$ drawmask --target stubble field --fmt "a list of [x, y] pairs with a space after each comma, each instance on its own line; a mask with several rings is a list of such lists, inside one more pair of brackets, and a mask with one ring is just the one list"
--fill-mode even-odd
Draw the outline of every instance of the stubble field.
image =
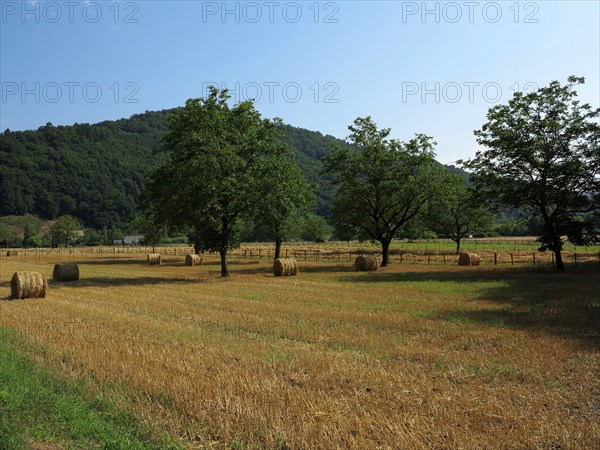
[[[80, 260], [81, 281], [59, 284], [51, 282], [46, 300], [0, 301], [0, 328], [18, 332], [18, 351], [59, 378], [70, 378], [81, 385], [84, 400], [101, 397], [143, 429], [142, 442], [166, 442], [185, 448], [285, 448], [319, 449], [348, 448], [545, 448], [599, 448], [600, 442], [600, 266], [583, 264], [565, 274], [556, 274], [548, 267], [460, 267], [452, 265], [395, 265], [370, 273], [354, 273], [351, 262], [301, 261], [298, 277], [274, 278], [268, 260], [233, 259], [230, 279], [220, 280], [218, 259], [209, 258], [201, 267], [185, 267], [181, 256], [167, 256], [162, 266], [147, 266], [142, 255], [126, 255], [118, 259], [96, 255]], [[10, 431], [31, 448], [81, 448], [69, 430], [41, 431], [38, 422], [8, 417], [18, 424]], [[8, 297], [10, 276], [17, 270], [43, 271], [50, 279], [54, 261], [3, 258], [0, 270], [0, 298]], [[11, 402], [11, 392], [0, 386], [0, 410]], [[98, 441], [85, 444], [93, 448], [115, 448]]]

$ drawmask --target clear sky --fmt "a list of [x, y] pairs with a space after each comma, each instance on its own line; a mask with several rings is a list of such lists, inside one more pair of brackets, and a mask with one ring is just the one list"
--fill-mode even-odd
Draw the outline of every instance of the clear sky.
[[581, 99], [600, 107], [600, 9], [598, 1], [541, 1], [375, 2], [371, 1], [303, 2], [270, 1], [246, 2], [164, 1], [0, 1], [0, 128], [15, 130], [34, 129], [51, 121], [55, 125], [86, 123], [128, 117], [133, 114], [183, 105], [187, 98], [203, 96], [211, 82], [231, 89], [234, 99], [257, 98], [256, 106], [265, 117], [281, 117], [286, 123], [343, 138], [356, 117], [371, 115], [379, 126], [392, 128], [392, 137], [406, 140], [419, 131], [435, 137], [439, 161], [447, 163], [474, 155], [477, 146], [472, 132], [484, 123], [487, 110], [496, 103], [506, 103], [516, 89], [528, 91], [557, 79], [564, 83], [569, 75], [586, 76], [586, 85], [579, 90]]

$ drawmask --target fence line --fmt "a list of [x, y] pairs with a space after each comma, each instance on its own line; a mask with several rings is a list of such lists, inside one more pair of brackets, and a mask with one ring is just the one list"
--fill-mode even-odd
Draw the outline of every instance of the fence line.
[[[100, 246], [96, 247], [46, 248], [12, 249], [19, 253], [15, 256], [8, 256], [6, 251], [0, 252], [0, 261], [17, 260], [23, 262], [59, 262], [98, 258], [118, 260], [134, 255], [145, 255], [152, 252], [152, 246]], [[292, 257], [302, 261], [350, 262], [360, 255], [380, 255], [380, 249], [376, 247], [368, 247], [321, 245], [304, 245], [291, 244], [282, 246], [281, 257]], [[554, 254], [550, 252], [539, 252], [528, 250], [505, 251], [480, 250], [481, 263], [487, 265], [554, 265]], [[418, 249], [402, 249], [394, 248], [389, 250], [389, 260], [391, 264], [456, 264], [458, 257], [452, 250]], [[274, 255], [274, 246], [262, 244], [245, 244], [229, 252], [230, 258], [245, 259], [272, 259]], [[564, 263], [574, 265], [585, 262], [600, 262], [600, 252], [570, 252], [566, 251], [562, 253]], [[192, 246], [156, 246], [155, 251], [165, 257], [182, 257], [195, 251]], [[206, 252], [207, 256], [217, 257], [218, 253]]]

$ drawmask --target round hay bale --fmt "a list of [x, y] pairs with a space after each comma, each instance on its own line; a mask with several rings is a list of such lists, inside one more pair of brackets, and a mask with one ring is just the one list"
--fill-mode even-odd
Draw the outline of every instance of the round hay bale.
[[374, 256], [369, 256], [359, 255], [355, 260], [354, 266], [356, 271], [372, 271], [377, 270], [378, 266], [378, 259]]
[[298, 269], [296, 260], [293, 258], [279, 258], [274, 261], [273, 270], [274, 276], [280, 277], [281, 276], [293, 276], [297, 275]]
[[188, 266], [192, 266], [201, 265], [203, 261], [203, 259], [201, 255], [195, 254], [187, 254], [185, 260], [185, 265]]
[[77, 264], [73, 263], [65, 263], [63, 264], [55, 264], [53, 272], [53, 280], [58, 282], [62, 282], [75, 281], [79, 280], [79, 269]]
[[45, 298], [48, 287], [48, 284], [45, 276], [39, 272], [15, 272], [11, 281], [11, 297], [15, 299], [36, 298]]
[[160, 265], [161, 263], [161, 255], [159, 254], [148, 254], [147, 257], [147, 261], [148, 265]]
[[458, 265], [461, 266], [479, 266], [480, 264], [481, 259], [479, 255], [475, 253], [470, 253], [462, 252], [464, 253], [460, 253], [458, 260]]
[[6, 252], [6, 256], [9, 257], [14, 256], [18, 256], [18, 251], [14, 250], [10, 250]]

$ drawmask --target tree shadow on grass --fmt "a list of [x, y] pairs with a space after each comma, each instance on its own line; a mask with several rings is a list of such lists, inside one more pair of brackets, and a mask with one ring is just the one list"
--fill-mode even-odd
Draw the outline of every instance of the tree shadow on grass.
[[[247, 265], [255, 265], [260, 264], [260, 261], [256, 260], [229, 260], [227, 265], [233, 265], [235, 266], [240, 265], [244, 266]], [[221, 264], [220, 260], [216, 260], [218, 261], [207, 261], [202, 263], [202, 265], [211, 266], [220, 266]]]
[[299, 271], [302, 272], [309, 273], [332, 272], [356, 272], [352, 263], [321, 264], [302, 267], [302, 262], [299, 262]]
[[143, 286], [150, 285], [173, 284], [196, 284], [209, 282], [204, 279], [182, 278], [152, 277], [145, 276], [143, 277], [86, 277], [77, 281], [65, 282], [56, 282], [50, 281], [50, 287], [73, 288], [108, 287]]
[[146, 259], [138, 259], [140, 260], [132, 259], [103, 259], [97, 258], [99, 259], [94, 259], [82, 261], [73, 261], [73, 263], [80, 265], [140, 265], [147, 265]]
[[[490, 268], [440, 271], [436, 270], [416, 272], [378, 272], [341, 277], [340, 281], [364, 283], [396, 282], [399, 289], [404, 283], [422, 282], [427, 290], [427, 282], [455, 283], [449, 292], [454, 295], [463, 288], [470, 299], [453, 309], [451, 301], [444, 305], [450, 307], [432, 315], [432, 319], [461, 324], [475, 323], [500, 328], [513, 328], [550, 333], [554, 335], [578, 340], [585, 346], [600, 348], [600, 266], [596, 264], [581, 264], [565, 273], [558, 273], [550, 268], [529, 267], [513, 268]], [[431, 289], [444, 291], [444, 287], [437, 286]]]

